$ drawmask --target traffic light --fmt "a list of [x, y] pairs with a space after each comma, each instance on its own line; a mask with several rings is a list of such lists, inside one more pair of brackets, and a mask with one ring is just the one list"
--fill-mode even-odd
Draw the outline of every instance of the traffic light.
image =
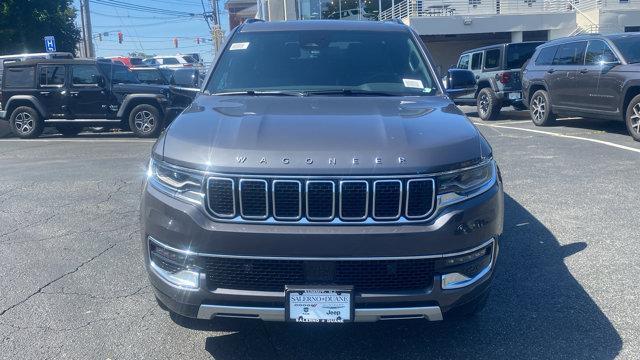
[[198, 36], [196, 39], [196, 44], [200, 44], [201, 40]]
[[99, 41], [102, 41], [102, 33], [98, 33], [98, 37]]
[[175, 48], [178, 48], [178, 38], [173, 38], [173, 43]]
[[118, 32], [118, 43], [121, 44], [122, 44], [123, 40], [123, 34], [122, 32]]

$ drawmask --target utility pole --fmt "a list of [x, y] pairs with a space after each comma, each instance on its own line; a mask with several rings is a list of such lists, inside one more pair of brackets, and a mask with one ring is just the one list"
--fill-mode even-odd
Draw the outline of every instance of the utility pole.
[[212, 33], [212, 37], [214, 44], [214, 55], [217, 55], [221, 45], [222, 39], [224, 35], [221, 26], [219, 22], [220, 17], [219, 16], [220, 14], [219, 9], [218, 0], [211, 0], [212, 14], [212, 22], [213, 24], [211, 29]]
[[83, 43], [84, 56], [91, 58], [95, 57], [95, 51], [94, 53], [92, 34], [91, 18], [89, 6], [89, 0], [80, 0], [81, 21], [82, 25]]

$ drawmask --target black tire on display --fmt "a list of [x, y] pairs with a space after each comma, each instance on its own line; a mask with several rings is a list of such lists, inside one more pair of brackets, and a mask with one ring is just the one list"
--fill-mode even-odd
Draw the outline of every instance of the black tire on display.
[[538, 90], [532, 95], [530, 105], [529, 107], [531, 116], [533, 123], [537, 126], [549, 126], [553, 124], [556, 119], [556, 115], [552, 112], [550, 104], [550, 99], [547, 91], [543, 90]]
[[147, 104], [142, 104], [134, 107], [129, 114], [129, 125], [131, 130], [137, 137], [144, 138], [150, 138], [157, 137], [162, 130], [163, 122], [160, 111], [155, 106]]
[[60, 134], [61, 134], [66, 137], [70, 137], [78, 135], [83, 129], [83, 127], [76, 125], [57, 125], [56, 128]]
[[44, 129], [44, 122], [40, 115], [34, 108], [27, 106], [19, 106], [11, 113], [10, 120], [10, 127], [14, 134], [23, 139], [30, 139], [39, 137]]
[[484, 88], [479, 91], [476, 101], [477, 103], [477, 108], [478, 116], [483, 120], [495, 120], [499, 116], [502, 105], [500, 100], [497, 97], [494, 91], [490, 88]]
[[630, 135], [635, 141], [640, 141], [640, 95], [636, 95], [630, 102], [627, 108], [625, 121], [627, 128]]

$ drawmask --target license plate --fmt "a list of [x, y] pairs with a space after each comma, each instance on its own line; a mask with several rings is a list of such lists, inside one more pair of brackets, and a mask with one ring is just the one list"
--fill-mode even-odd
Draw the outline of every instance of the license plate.
[[353, 291], [349, 288], [342, 289], [308, 288], [286, 288], [286, 317], [288, 321], [299, 322], [317, 322], [338, 323], [349, 322], [353, 320]]
[[521, 93], [517, 92], [515, 93], [510, 93], [508, 94], [508, 98], [511, 100], [517, 100], [521, 99]]

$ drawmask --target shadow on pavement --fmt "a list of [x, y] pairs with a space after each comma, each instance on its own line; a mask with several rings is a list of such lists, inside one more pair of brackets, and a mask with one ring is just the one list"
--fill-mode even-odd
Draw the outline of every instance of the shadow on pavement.
[[579, 118], [562, 119], [562, 118], [556, 121], [555, 127], [563, 127], [581, 129], [599, 131], [623, 135], [629, 135], [628, 131], [624, 122], [620, 121], [610, 120]]
[[[531, 120], [530, 114], [528, 110], [523, 110], [521, 111], [510, 108], [511, 107], [502, 109], [496, 120], [487, 120], [488, 123], [491, 123], [493, 121], [501, 121], [510, 120], [514, 121]], [[461, 108], [465, 113], [469, 117], [479, 118], [478, 112], [473, 108]]]
[[584, 249], [586, 243], [577, 243], [561, 246], [551, 232], [508, 194], [505, 198], [505, 231], [501, 239], [501, 249], [492, 291], [486, 308], [473, 318], [466, 321], [435, 323], [417, 321], [317, 326], [301, 326], [297, 324], [267, 323], [249, 320], [217, 319], [213, 321], [181, 321], [180, 325], [198, 330], [223, 332], [207, 338], [205, 349], [217, 359], [271, 358], [286, 359], [421, 359], [426, 358], [487, 359], [556, 358], [579, 359], [586, 358], [613, 359], [622, 348], [622, 340], [605, 315], [571, 274], [564, 263], [564, 259]]

